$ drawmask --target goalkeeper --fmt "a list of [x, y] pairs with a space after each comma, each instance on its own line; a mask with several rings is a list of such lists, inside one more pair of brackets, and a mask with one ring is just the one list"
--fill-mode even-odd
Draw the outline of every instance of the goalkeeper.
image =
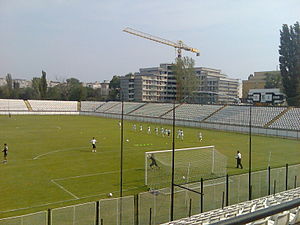
[[150, 167], [151, 168], [155, 167], [154, 166], [158, 168], [160, 168], [157, 164], [157, 163], [153, 155], [154, 154], [150, 154], [149, 159], [151, 160]]

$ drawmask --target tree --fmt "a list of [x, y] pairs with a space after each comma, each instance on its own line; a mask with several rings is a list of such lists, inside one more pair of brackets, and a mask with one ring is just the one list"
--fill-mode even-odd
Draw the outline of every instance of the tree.
[[35, 99], [39, 99], [41, 98], [40, 87], [40, 82], [41, 78], [35, 77], [32, 79], [32, 87], [34, 91], [34, 95], [33, 98]]
[[109, 86], [110, 90], [109, 93], [108, 100], [112, 100], [112, 101], [116, 100], [120, 100], [120, 77], [116, 75], [115, 74], [110, 82]]
[[280, 67], [282, 79], [284, 93], [286, 94], [288, 104], [295, 106], [300, 106], [300, 47], [300, 26], [298, 21], [292, 26], [288, 27], [288, 25], [284, 24], [280, 33], [280, 43], [279, 50], [280, 58], [279, 56]]
[[195, 96], [195, 91], [199, 85], [199, 81], [197, 76], [196, 75], [195, 71], [194, 66], [195, 63], [193, 59], [188, 57], [183, 57], [185, 58], [178, 58], [176, 59], [176, 63], [174, 64], [172, 69], [175, 76], [176, 82], [176, 97], [177, 101], [181, 102], [182, 101], [186, 98], [193, 99], [194, 94]]
[[67, 82], [67, 88], [68, 100], [70, 100], [74, 101], [74, 100], [78, 101], [85, 100], [87, 96], [87, 92], [86, 88], [84, 88], [78, 79], [74, 78], [71, 78], [66, 80]]
[[47, 87], [46, 72], [44, 71], [42, 71], [42, 75], [40, 81], [39, 87], [40, 91], [40, 95], [41, 99], [45, 99], [47, 94]]
[[7, 82], [6, 86], [7, 92], [7, 96], [8, 98], [12, 98], [13, 94], [13, 82], [11, 74], [8, 73], [6, 77], [6, 84]]
[[279, 71], [277, 72], [268, 72], [264, 75], [266, 75], [266, 79], [265, 88], [277, 88], [282, 89], [282, 81], [280, 72]]

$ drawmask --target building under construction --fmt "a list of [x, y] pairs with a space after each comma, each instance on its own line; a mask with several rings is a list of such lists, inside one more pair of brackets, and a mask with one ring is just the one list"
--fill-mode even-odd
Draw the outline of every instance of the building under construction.
[[[136, 73], [121, 77], [121, 88], [125, 101], [150, 102], [172, 102], [176, 96], [176, 89], [177, 83], [172, 70], [172, 64], [160, 64], [160, 67], [142, 68]], [[222, 74], [221, 70], [202, 67], [195, 67], [195, 72], [198, 79], [197, 89], [195, 90], [192, 98], [187, 98], [186, 101], [190, 103], [211, 104], [217, 104], [221, 103], [225, 104], [236, 103], [238, 100], [238, 94], [239, 80], [230, 78], [226, 75]]]

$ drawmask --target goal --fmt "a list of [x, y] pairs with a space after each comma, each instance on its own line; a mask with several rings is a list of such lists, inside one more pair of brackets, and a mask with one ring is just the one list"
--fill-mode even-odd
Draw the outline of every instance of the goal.
[[[197, 147], [189, 148], [175, 149], [175, 170], [174, 183], [180, 184], [189, 182], [198, 181], [202, 178], [206, 179], [211, 178], [222, 176], [226, 175], [227, 160], [226, 156], [217, 151], [214, 146], [206, 146], [202, 147]], [[145, 185], [152, 189], [156, 189], [169, 186], [171, 184], [172, 164], [172, 150], [162, 150], [156, 151], [145, 152]], [[151, 157], [155, 159], [157, 166], [152, 166], [152, 169], [150, 166], [153, 161]]]

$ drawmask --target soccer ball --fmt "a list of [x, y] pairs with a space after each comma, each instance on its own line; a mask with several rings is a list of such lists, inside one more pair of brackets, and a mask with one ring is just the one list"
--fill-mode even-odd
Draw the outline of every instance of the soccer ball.
[[184, 176], [181, 178], [185, 179], [185, 176]]
[[126, 139], [126, 142], [129, 142], [129, 139]]
[[112, 197], [113, 195], [114, 194], [110, 193], [109, 192], [108, 197]]

